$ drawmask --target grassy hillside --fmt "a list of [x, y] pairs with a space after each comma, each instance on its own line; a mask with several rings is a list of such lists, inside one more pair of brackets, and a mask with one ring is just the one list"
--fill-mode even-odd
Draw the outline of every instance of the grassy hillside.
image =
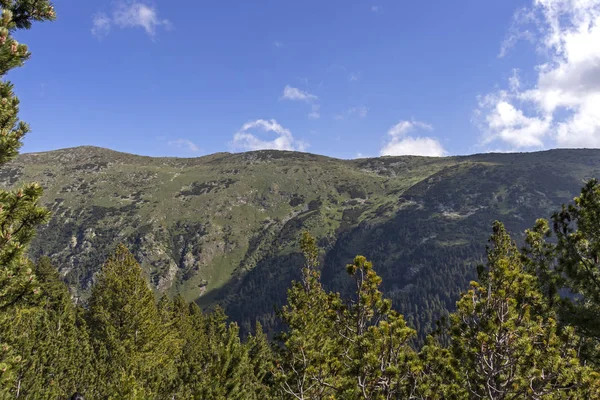
[[600, 150], [562, 150], [517, 154], [490, 154], [448, 158], [390, 157], [349, 161], [296, 152], [262, 151], [237, 154], [221, 153], [193, 159], [143, 157], [92, 147], [82, 147], [49, 152], [23, 155], [0, 171], [0, 184], [6, 187], [18, 186], [21, 182], [38, 181], [46, 188], [44, 200], [53, 213], [52, 221], [39, 232], [32, 249], [33, 256], [50, 255], [77, 296], [85, 298], [95, 273], [118, 242], [127, 244], [142, 264], [155, 292], [182, 293], [187, 299], [205, 305], [222, 303], [232, 317], [247, 325], [259, 318], [267, 327], [276, 324], [273, 307], [280, 304], [302, 261], [297, 249], [297, 239], [302, 229], [310, 229], [325, 251], [323, 276], [328, 285], [342, 291], [347, 286], [343, 268], [357, 252], [372, 259], [388, 294], [416, 327], [425, 332], [447, 307], [452, 307], [458, 293], [474, 275], [476, 263], [482, 259], [492, 220], [501, 219], [512, 232], [520, 232], [573, 198], [587, 178], [600, 177]]

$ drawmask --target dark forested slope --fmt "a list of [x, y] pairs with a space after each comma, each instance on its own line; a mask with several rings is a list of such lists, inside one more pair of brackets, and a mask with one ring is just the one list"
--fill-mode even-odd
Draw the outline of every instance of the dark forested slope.
[[257, 318], [268, 328], [276, 323], [274, 307], [283, 303], [290, 281], [298, 276], [302, 259], [296, 246], [301, 230], [310, 229], [324, 250], [323, 280], [330, 287], [344, 292], [347, 282], [344, 267], [358, 253], [372, 260], [384, 283], [383, 289], [413, 326], [422, 332], [430, 329], [443, 310], [453, 306], [459, 293], [475, 275], [475, 265], [482, 260], [492, 221], [501, 219], [517, 239], [522, 231], [532, 225], [537, 217], [547, 216], [576, 195], [586, 179], [600, 176], [600, 150], [555, 150], [535, 153], [489, 154], [447, 158], [389, 157], [346, 161], [304, 153], [264, 151], [237, 154], [221, 153], [193, 159], [140, 157], [99, 148], [83, 147], [21, 156], [0, 171], [1, 185], [12, 187], [24, 182], [39, 181], [45, 189], [44, 201], [53, 213], [51, 223], [41, 229], [31, 249], [34, 257], [48, 254], [76, 295], [86, 299], [95, 274], [118, 241], [130, 247], [157, 292], [178, 293], [203, 305], [223, 303], [229, 316], [247, 326]]

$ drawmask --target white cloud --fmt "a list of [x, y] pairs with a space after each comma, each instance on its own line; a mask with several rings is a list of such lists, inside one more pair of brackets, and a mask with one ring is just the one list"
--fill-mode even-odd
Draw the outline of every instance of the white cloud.
[[127, 1], [129, 2], [120, 1], [116, 6], [110, 16], [105, 13], [96, 14], [93, 18], [92, 35], [99, 37], [106, 36], [110, 31], [113, 25], [120, 28], [143, 28], [150, 37], [154, 37], [158, 28], [161, 27], [168, 29], [173, 25], [169, 20], [160, 18], [155, 7], [136, 1]]
[[111, 24], [111, 19], [104, 13], [97, 13], [93, 18], [92, 24], [93, 24], [91, 32], [95, 36], [101, 38], [105, 36], [110, 32]]
[[371, 10], [372, 12], [377, 13], [381, 11], [381, 6], [375, 5], [374, 4], [371, 8]]
[[397, 138], [402, 136], [414, 130], [421, 129], [430, 131], [434, 128], [429, 124], [418, 121], [410, 120], [404, 120], [395, 125], [388, 130], [388, 136], [393, 138]]
[[167, 144], [172, 147], [173, 147], [185, 150], [191, 152], [195, 153], [200, 151], [200, 148], [194, 143], [190, 140], [186, 139], [177, 139], [175, 140], [169, 141]]
[[519, 70], [517, 69], [513, 69], [513, 73], [511, 77], [508, 79], [509, 87], [512, 92], [518, 92], [521, 86], [521, 81], [519, 75]]
[[504, 56], [517, 41], [524, 38], [534, 42], [544, 60], [533, 68], [535, 83], [525, 86], [515, 73], [508, 81], [509, 90], [501, 90], [483, 97], [480, 101], [478, 112], [479, 122], [484, 128], [484, 143], [498, 141], [516, 148], [539, 148], [552, 146], [565, 147], [600, 147], [600, 0], [535, 0], [530, 8], [518, 11], [515, 15], [515, 23], [501, 49], [500, 55]]
[[[299, 101], [303, 101], [308, 103], [312, 103], [318, 100], [318, 97], [306, 91], [293, 87], [287, 84], [283, 90], [282, 99], [288, 100]], [[316, 104], [311, 104], [311, 110], [307, 116], [311, 119], [316, 119], [320, 118], [320, 105]]]
[[508, 35], [501, 45], [500, 53], [498, 55], [499, 58], [505, 57], [508, 53], [519, 41], [524, 40], [534, 43], [536, 36], [536, 26], [539, 22], [535, 13], [532, 9], [525, 7], [516, 11], [513, 16], [513, 20], [509, 29]]
[[408, 137], [406, 138], [388, 143], [381, 151], [382, 156], [388, 155], [393, 156], [412, 155], [439, 157], [444, 156], [446, 153], [441, 144], [435, 139], [427, 137]]
[[275, 47], [279, 48], [283, 47], [283, 43], [279, 41], [274, 41], [273, 44]]
[[318, 97], [314, 95], [300, 89], [286, 85], [283, 91], [282, 99], [291, 100], [298, 100], [303, 101], [310, 102], [314, 101], [318, 99]]
[[352, 115], [356, 115], [360, 118], [364, 118], [367, 117], [368, 113], [368, 109], [366, 106], [362, 105], [363, 106], [354, 107], [349, 110], [349, 113]]
[[[261, 119], [249, 122], [243, 125], [241, 129], [234, 135], [233, 140], [230, 144], [233, 150], [249, 151], [267, 149], [299, 151], [304, 151], [309, 147], [307, 143], [295, 139], [290, 131], [282, 126], [274, 119], [268, 120]], [[255, 134], [257, 132], [267, 133], [276, 136], [270, 140], [261, 138]]]
[[168, 28], [171, 24], [168, 20], [159, 18], [156, 9], [143, 3], [134, 2], [126, 5], [122, 3], [115, 12], [113, 19], [116, 24], [121, 27], [142, 27], [146, 32], [148, 34], [152, 36], [154, 35], [158, 27], [163, 26]]
[[427, 123], [411, 120], [400, 121], [400, 122], [389, 129], [387, 136], [388, 140], [380, 151], [381, 156], [389, 155], [393, 156], [408, 155], [435, 156], [443, 156], [447, 153], [437, 139], [429, 137], [419, 137], [407, 136], [408, 133], [418, 130], [432, 131], [433, 127]]
[[366, 118], [369, 110], [366, 106], [362, 105], [360, 106], [352, 107], [342, 113], [338, 114], [337, 113], [334, 117], [335, 120], [342, 120], [355, 116], [359, 118]]
[[480, 100], [480, 107], [485, 108], [486, 112], [484, 124], [487, 130], [487, 135], [482, 143], [486, 144], [499, 139], [504, 142], [517, 149], [522, 148], [541, 148], [545, 145], [543, 140], [550, 130], [552, 125], [552, 116], [540, 117], [533, 116], [531, 117], [526, 116], [523, 111], [513, 106], [509, 101], [509, 96], [504, 92], [496, 96], [490, 95]]
[[319, 119], [320, 117], [320, 105], [315, 105], [317, 104], [313, 105], [312, 106], [311, 112], [308, 115], [309, 118], [314, 119]]

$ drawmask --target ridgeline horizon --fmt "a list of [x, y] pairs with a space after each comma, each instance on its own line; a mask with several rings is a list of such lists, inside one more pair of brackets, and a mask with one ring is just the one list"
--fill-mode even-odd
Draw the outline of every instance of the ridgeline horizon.
[[167, 155], [149, 155], [128, 151], [119, 150], [109, 147], [94, 145], [78, 145], [76, 146], [62, 147], [54, 149], [37, 151], [28, 151], [20, 153], [20, 155], [39, 155], [49, 153], [65, 151], [72, 151], [90, 149], [95, 149], [103, 151], [108, 151], [121, 154], [140, 157], [178, 159], [195, 159], [220, 155], [250, 154], [254, 153], [267, 152], [296, 153], [347, 161], [386, 158], [413, 157], [436, 159], [463, 157], [482, 156], [487, 154], [491, 155], [508, 154], [531, 154], [579, 150], [586, 151], [600, 150], [600, 148], [592, 147], [560, 147], [526, 151], [501, 151], [479, 152], [460, 154], [451, 154], [440, 156], [435, 156], [413, 155], [409, 154], [401, 155], [391, 155], [363, 156], [351, 158], [341, 158], [309, 151], [270, 149], [269, 148], [243, 151], [220, 151], [199, 155], [189, 156]]

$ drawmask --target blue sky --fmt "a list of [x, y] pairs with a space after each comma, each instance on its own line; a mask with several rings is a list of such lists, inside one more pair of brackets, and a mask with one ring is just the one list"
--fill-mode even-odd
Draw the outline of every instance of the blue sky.
[[119, 0], [79, 1], [55, 0], [58, 20], [18, 34], [17, 39], [29, 46], [34, 55], [26, 66], [9, 74], [21, 101], [21, 115], [34, 129], [25, 140], [24, 152], [35, 152], [82, 145], [94, 145], [144, 155], [194, 157], [221, 151], [240, 151], [269, 148], [307, 151], [342, 158], [391, 154], [455, 155], [489, 151], [528, 151], [559, 147], [600, 147], [600, 0], [537, 0], [533, 1], [429, 0], [414, 1], [380, 0], [165, 1]]

